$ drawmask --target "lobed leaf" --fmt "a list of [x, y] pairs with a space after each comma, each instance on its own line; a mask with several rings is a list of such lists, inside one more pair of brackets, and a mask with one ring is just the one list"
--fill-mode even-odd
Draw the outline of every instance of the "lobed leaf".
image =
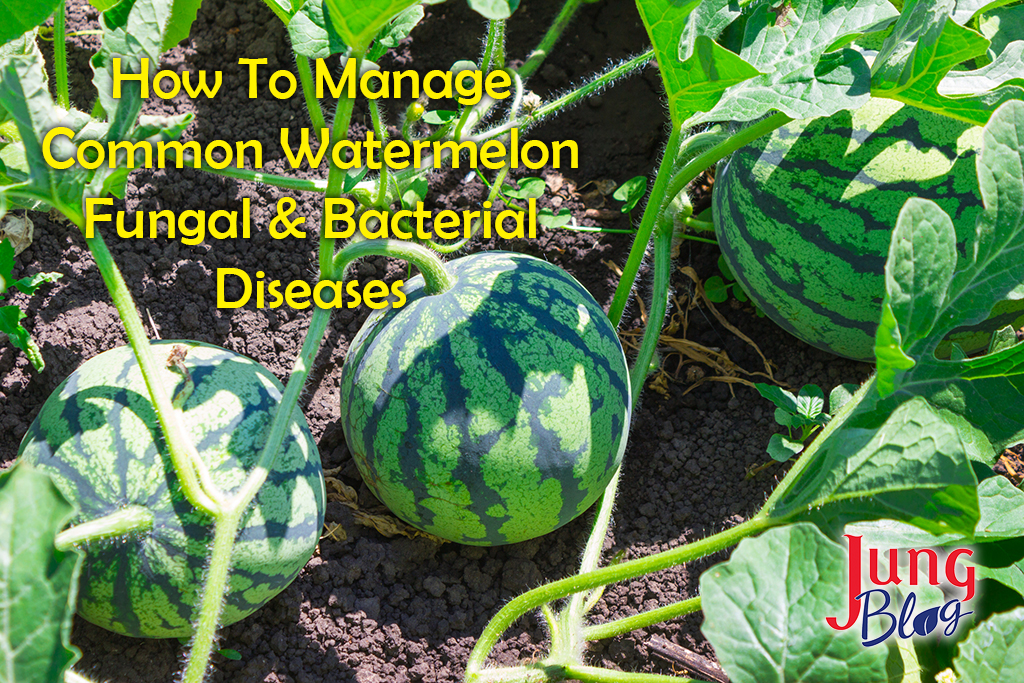
[[[879, 389], [884, 397], [897, 392], [899, 401], [909, 396], [922, 396], [960, 420], [961, 432], [968, 434], [975, 430], [991, 443], [984, 446], [989, 452], [1024, 440], [1024, 416], [1017, 407], [1024, 401], [1024, 344], [1017, 344], [978, 358], [936, 359], [933, 351], [950, 330], [984, 320], [998, 301], [1019, 294], [1024, 277], [1020, 264], [1024, 262], [1024, 102], [1008, 102], [995, 112], [985, 129], [983, 148], [977, 162], [981, 193], [985, 206], [964, 257], [960, 258], [955, 274], [949, 274], [956, 242], [940, 209], [912, 199], [900, 214], [886, 269], [886, 293], [876, 350]], [[910, 275], [923, 267], [925, 273], [917, 281]]]
[[701, 575], [700, 590], [704, 619], [702, 631], [712, 645], [723, 668], [734, 683], [832, 682], [868, 683], [888, 681], [886, 670], [887, 648], [863, 648], [856, 628], [837, 632], [826, 625], [825, 618], [846, 613], [846, 550], [809, 524], [796, 524], [769, 530], [757, 538], [743, 539], [727, 562], [716, 565]]
[[325, 8], [326, 0], [308, 0], [292, 18], [287, 27], [293, 50], [298, 54], [315, 59], [326, 58], [333, 54], [344, 53], [348, 48], [344, 41], [335, 29]]
[[418, 4], [418, 0], [325, 0], [324, 4], [330, 19], [342, 40], [355, 52], [361, 55], [365, 54], [373, 40], [384, 26], [400, 13], [413, 5]]
[[712, 109], [726, 89], [762, 73], [739, 56], [717, 44], [714, 39], [741, 13], [732, 0], [681, 1], [677, 0], [636, 0], [637, 7], [652, 42], [669, 104], [671, 118], [675, 126], [680, 126], [695, 113]]
[[[999, 84], [993, 89], [984, 81], [974, 81], [973, 85], [962, 77], [953, 75], [953, 83], [960, 83], [958, 95], [952, 98], [941, 92], [941, 84], [949, 71], [965, 61], [984, 55], [989, 43], [982, 35], [954, 21], [951, 15], [958, 7], [957, 0], [909, 0], [889, 37], [872, 64], [871, 95], [890, 98], [978, 125], [984, 125], [993, 111], [1003, 102], [1024, 97], [1024, 88], [1010, 82]], [[997, 69], [985, 73], [992, 79], [999, 73]]]
[[725, 89], [714, 108], [689, 118], [688, 125], [717, 120], [753, 121], [774, 110], [780, 111], [793, 118], [828, 116], [842, 109], [855, 109], [869, 99], [870, 70], [861, 53], [852, 49], [835, 47], [864, 32], [876, 30], [888, 24], [898, 15], [888, 0], [810, 0], [793, 4], [788, 0], [777, 7], [769, 2], [758, 3], [747, 18], [740, 58], [761, 73]]
[[901, 520], [934, 533], [950, 531], [970, 535], [980, 516], [976, 491], [976, 479], [967, 457], [967, 448], [956, 428], [919, 396], [890, 409], [866, 399], [841, 427], [817, 442], [813, 459], [782, 495], [769, 513], [773, 518], [814, 521], [824, 528], [834, 528], [851, 521], [885, 518]]
[[49, 476], [19, 463], [11, 471], [0, 473], [0, 625], [0, 671], [4, 672], [4, 683], [28, 683], [63, 680], [63, 673], [81, 655], [68, 641], [74, 610], [77, 580], [81, 556], [76, 552], [65, 553], [54, 549], [55, 536], [73, 514], [73, 508], [54, 486]]
[[965, 640], [960, 644], [958, 657], [954, 660], [954, 667], [960, 675], [959, 681], [963, 683], [1014, 683], [1020, 680], [1020, 673], [1024, 665], [1024, 608], [1018, 608], [1012, 611], [994, 615], [973, 629]]

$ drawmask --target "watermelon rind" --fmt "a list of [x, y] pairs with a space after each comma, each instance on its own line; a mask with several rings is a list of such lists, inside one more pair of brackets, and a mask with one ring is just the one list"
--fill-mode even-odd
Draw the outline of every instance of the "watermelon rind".
[[[100, 518], [127, 505], [142, 505], [154, 514], [153, 529], [130, 536], [87, 544], [79, 588], [78, 614], [92, 623], [119, 634], [151, 638], [187, 637], [191, 635], [201, 583], [207, 566], [213, 527], [212, 518], [196, 510], [182, 494], [136, 358], [129, 347], [116, 347], [89, 360], [68, 377], [47, 400], [21, 443], [20, 456], [51, 475], [60, 491], [80, 510], [73, 524]], [[234, 623], [255, 611], [291, 583], [314, 552], [322, 528], [325, 505], [324, 479], [318, 452], [302, 413], [296, 408], [272, 472], [245, 514], [233, 552], [229, 588], [225, 598], [222, 626]], [[220, 489], [230, 494], [241, 485], [257, 459], [283, 388], [274, 376], [253, 360], [222, 348], [195, 341], [153, 341], [156, 358], [166, 360], [174, 347], [186, 348], [184, 362], [196, 386], [182, 407], [185, 429]], [[159, 376], [170, 396], [176, 396], [186, 384], [181, 375], [162, 366]]]
[[421, 276], [410, 279], [403, 288], [408, 300], [401, 308], [385, 308], [371, 315], [351, 344], [341, 378], [341, 420], [354, 461], [371, 491], [401, 519], [440, 538], [471, 545], [501, 545], [536, 538], [569, 522], [594, 504], [620, 464], [626, 443], [631, 407], [628, 372], [620, 342], [604, 311], [584, 288], [561, 268], [529, 256], [504, 252], [487, 252], [459, 258], [445, 265], [456, 282], [451, 290], [427, 296]]
[[[717, 168], [713, 194], [714, 221], [723, 259], [750, 298], [768, 317], [793, 335], [820, 349], [856, 360], [873, 361], [875, 336], [884, 295], [884, 267], [898, 214], [907, 199], [918, 196], [936, 202], [953, 220], [961, 256], [983, 208], [974, 164], [982, 143], [982, 128], [879, 97], [856, 110], [839, 112], [833, 116], [791, 122], [734, 153]], [[986, 349], [992, 332], [1005, 326], [1024, 327], [1024, 285], [995, 307], [987, 321], [955, 331], [937, 353], [949, 355], [949, 341], [957, 342], [968, 354]]]

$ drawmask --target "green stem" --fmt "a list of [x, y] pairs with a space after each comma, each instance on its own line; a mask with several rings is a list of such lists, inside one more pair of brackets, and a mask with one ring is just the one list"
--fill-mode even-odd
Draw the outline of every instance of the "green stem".
[[146, 508], [136, 505], [130, 505], [104, 516], [71, 527], [59, 533], [55, 540], [55, 545], [58, 550], [66, 551], [77, 545], [99, 540], [127, 535], [136, 532], [147, 531], [152, 528], [154, 518], [152, 512]]
[[756, 534], [781, 522], [759, 515], [738, 525], [701, 540], [647, 557], [640, 558], [559, 580], [524, 593], [507, 603], [491, 620], [485, 628], [470, 655], [467, 665], [467, 681], [483, 680], [477, 677], [483, 671], [487, 656], [496, 644], [502, 633], [524, 614], [547, 603], [581, 591], [585, 591], [615, 582], [626, 580], [698, 559], [735, 545], [742, 539]]
[[[203, 161], [199, 159], [199, 170], [215, 175], [260, 183], [294, 191], [299, 191], [323, 193], [327, 187], [326, 181], [317, 179], [312, 180], [272, 174], [249, 170], [229, 167], [218, 169], [209, 166]], [[183, 154], [183, 164], [194, 166], [196, 159], [190, 155]]]
[[[312, 71], [308, 57], [295, 53], [296, 64], [307, 111], [313, 128], [319, 137], [320, 131], [328, 127], [319, 101], [316, 97], [313, 85]], [[326, 142], [320, 139], [320, 145]]]
[[[585, 574], [599, 569], [600, 557], [611, 520], [616, 494], [621, 472], [621, 465], [616, 471], [602, 495], [592, 531], [588, 538], [581, 561], [579, 574]], [[582, 624], [586, 606], [590, 601], [591, 593], [581, 593], [573, 594], [568, 609], [569, 618], [573, 626]], [[573, 637], [578, 637], [579, 628], [570, 628]]]
[[593, 80], [521, 117], [509, 121], [491, 130], [486, 131], [472, 137], [472, 141], [479, 142], [495, 138], [506, 133], [513, 128], [524, 128], [577, 103], [581, 100], [608, 86], [614, 81], [626, 75], [643, 67], [654, 58], [653, 49], [644, 53], [595, 76]]
[[169, 453], [184, 494], [195, 507], [213, 516], [221, 509], [222, 495], [211, 482], [207, 481], [205, 486], [200, 482], [198, 473], [205, 472], [205, 468], [185, 430], [180, 411], [173, 407], [159, 376], [160, 369], [151, 348], [141, 320], [127, 287], [102, 237], [97, 233], [86, 241], [124, 326], [131, 347], [137, 360], [168, 446]]
[[604, 639], [620, 635], [701, 610], [701, 600], [698, 596], [628, 617], [583, 628], [581, 632], [582, 638], [587, 641]]
[[715, 230], [713, 222], [699, 220], [691, 216], [686, 218], [684, 221], [685, 225], [696, 230], [711, 232]]
[[[354, 99], [347, 96], [343, 90], [337, 101], [337, 106], [330, 136], [331, 142], [340, 142], [347, 139], [354, 105]], [[332, 157], [328, 173], [327, 183], [324, 191], [326, 199], [341, 198], [345, 175], [344, 170], [335, 164]], [[319, 267], [322, 278], [325, 273], [332, 273], [331, 269], [333, 257], [333, 241], [322, 236], [327, 232], [322, 222], [326, 217], [326, 211], [322, 220], [319, 250]], [[357, 52], [348, 57], [356, 60], [355, 73], [360, 74], [363, 55]]]
[[68, 78], [66, 35], [66, 10], [64, 0], [60, 0], [54, 15], [54, 40], [53, 45], [54, 67], [56, 79], [56, 87], [57, 105], [61, 108], [66, 110], [70, 108], [70, 98]]
[[454, 287], [455, 280], [448, 272], [440, 258], [429, 249], [416, 243], [389, 239], [376, 239], [351, 243], [337, 253], [329, 271], [334, 278], [340, 278], [350, 263], [359, 258], [376, 255], [389, 257], [408, 261], [417, 267], [423, 275], [425, 283], [425, 292], [429, 295], [442, 293]]
[[203, 582], [200, 612], [185, 671], [182, 678], [183, 683], [203, 683], [214, 645], [216, 630], [220, 620], [224, 602], [224, 595], [227, 589], [231, 562], [231, 555], [239, 525], [245, 506], [226, 510], [216, 518], [213, 545], [210, 557], [210, 563]]
[[517, 71], [524, 80], [530, 77], [540, 66], [549, 54], [582, 3], [582, 0], [567, 0], [555, 20], [549, 28], [538, 45], [530, 54], [526, 61]]
[[670, 137], [662, 163], [642, 220], [609, 311], [609, 316], [616, 325], [620, 320], [645, 252], [653, 228], [664, 208], [691, 182], [709, 167], [732, 152], [792, 120], [783, 113], [777, 113], [740, 131], [726, 140], [703, 152], [690, 161], [669, 181], [669, 176], [676, 159], [675, 155], [679, 147], [679, 131], [675, 129]]
[[480, 64], [481, 71], [486, 74], [495, 69], [505, 68], [505, 20], [489, 20], [488, 25], [488, 31], [484, 50]]
[[[386, 128], [383, 123], [378, 102], [377, 100], [369, 100], [369, 109], [373, 128], [381, 144], [382, 149], [387, 144], [388, 138]], [[374, 199], [374, 204], [377, 208], [384, 209], [389, 181], [389, 169], [387, 164], [381, 164], [381, 167], [378, 178], [378, 190], [377, 195]]]
[[671, 252], [673, 227], [671, 218], [662, 214], [655, 241], [654, 256], [654, 278], [652, 288], [652, 297], [649, 307], [647, 324], [636, 359], [630, 371], [633, 406], [638, 402], [640, 392], [647, 377], [650, 363], [654, 356], [667, 310], [667, 304], [671, 273]]
[[[642, 260], [656, 223], [668, 201], [666, 201], [666, 188], [669, 182], [670, 172], [675, 160], [674, 153], [679, 144], [680, 130], [673, 126], [655, 181], [629, 255], [609, 310], [609, 319], [616, 326], [620, 323], [629, 294], [632, 290]], [[669, 201], [675, 195], [668, 195]]]
[[626, 672], [598, 667], [572, 664], [562, 667], [566, 678], [572, 679], [583, 682], [608, 683], [700, 683], [693, 679], [660, 674]]
[[236, 511], [244, 510], [258, 492], [272, 468], [285, 437], [298, 410], [297, 406], [299, 398], [327, 330], [332, 309], [318, 307], [314, 310], [299, 354], [295, 361], [285, 389], [275, 412], [257, 463], [250, 472], [242, 487], [238, 489], [229, 502], [231, 510]]

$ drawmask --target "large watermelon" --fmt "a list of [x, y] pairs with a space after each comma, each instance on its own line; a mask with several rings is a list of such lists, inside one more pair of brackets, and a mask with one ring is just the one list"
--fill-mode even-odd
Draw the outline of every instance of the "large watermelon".
[[562, 269], [533, 257], [501, 252], [488, 252], [459, 258], [446, 265], [457, 283], [448, 292], [427, 296], [419, 275], [404, 286], [408, 301], [402, 308], [384, 308], [371, 315], [351, 344], [341, 378], [341, 417], [350, 451], [367, 485], [394, 513], [412, 525], [449, 540], [472, 545], [498, 545], [526, 540], [553, 531], [585, 511], [600, 495], [622, 460], [630, 418], [630, 390], [625, 358], [613, 326], [588, 292]]
[[[74, 523], [90, 521], [132, 504], [147, 507], [156, 517], [151, 531], [87, 546], [79, 588], [79, 614], [94, 624], [124, 635], [155, 638], [188, 636], [212, 538], [212, 520], [189, 505], [180, 489], [141, 373], [130, 347], [120, 347], [93, 357], [72, 374], [49, 397], [21, 444], [20, 455], [51, 474], [62, 493], [80, 509]], [[234, 553], [222, 624], [231, 624], [255, 611], [286, 587], [310, 558], [319, 538], [324, 514], [324, 482], [318, 452], [303, 416], [297, 409], [273, 471], [244, 518]], [[162, 341], [152, 347], [158, 358], [166, 359], [174, 346], [187, 349], [184, 361], [196, 386], [183, 405], [185, 426], [217, 485], [229, 492], [237, 489], [258, 457], [272, 413], [281, 396], [281, 385], [269, 371], [246, 357], [215, 346], [188, 341]], [[173, 397], [186, 385], [182, 375], [165, 368], [160, 377]]]
[[[982, 208], [975, 169], [975, 156], [981, 144], [982, 129], [890, 100], [874, 99], [858, 110], [817, 119], [795, 121], [737, 151], [717, 168], [713, 197], [715, 228], [724, 259], [753, 301], [777, 324], [811, 345], [852, 359], [874, 361], [874, 339], [884, 294], [884, 264], [899, 211], [908, 198], [917, 196], [936, 201], [953, 219], [961, 253]], [[1024, 326], [1024, 300], [1003, 301], [984, 324], [955, 332], [952, 338], [969, 353], [986, 348], [991, 332], [1005, 325]]]

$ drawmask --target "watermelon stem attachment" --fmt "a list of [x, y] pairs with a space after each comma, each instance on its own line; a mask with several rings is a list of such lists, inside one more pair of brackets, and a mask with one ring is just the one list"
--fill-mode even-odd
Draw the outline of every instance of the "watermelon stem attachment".
[[671, 201], [705, 170], [723, 158], [752, 141], [786, 124], [793, 119], [782, 113], [776, 113], [738, 132], [724, 141], [703, 152], [687, 163], [673, 176], [671, 172], [680, 157], [674, 151], [680, 149], [680, 130], [674, 127], [666, 147], [667, 152], [663, 158], [639, 229], [635, 238], [609, 311], [609, 317], [615, 325], [620, 321], [656, 223]]
[[91, 542], [111, 538], [120, 537], [150, 530], [153, 526], [154, 518], [152, 512], [146, 508], [135, 505], [130, 505], [104, 516], [68, 528], [58, 534], [54, 542], [57, 549], [61, 551], [68, 551], [77, 546]]
[[368, 256], [385, 256], [408, 261], [419, 269], [425, 280], [427, 294], [431, 295], [445, 292], [454, 286], [455, 280], [448, 272], [440, 258], [432, 250], [416, 243], [387, 239], [385, 240], [369, 240], [351, 243], [339, 251], [335, 256], [330, 268], [325, 271], [325, 279], [343, 280], [347, 267], [356, 259]]

